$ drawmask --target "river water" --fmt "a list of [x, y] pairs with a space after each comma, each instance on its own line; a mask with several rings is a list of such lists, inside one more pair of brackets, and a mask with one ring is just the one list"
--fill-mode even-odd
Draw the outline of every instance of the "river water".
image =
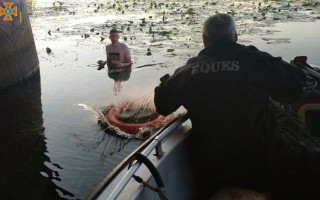
[[[0, 124], [1, 140], [0, 144], [1, 168], [2, 175], [0, 179], [2, 199], [85, 199], [93, 189], [120, 161], [140, 144], [143, 140], [123, 138], [105, 131], [98, 123], [98, 113], [108, 105], [115, 103], [121, 98], [153, 98], [153, 89], [159, 82], [159, 78], [167, 73], [172, 73], [178, 67], [184, 64], [188, 58], [196, 55], [203, 47], [201, 43], [201, 26], [206, 17], [216, 12], [228, 12], [234, 15], [239, 32], [239, 43], [256, 46], [275, 56], [281, 56], [288, 62], [296, 56], [307, 55], [309, 63], [320, 65], [320, 35], [316, 33], [320, 30], [319, 13], [320, 8], [319, 4], [305, 5], [296, 1], [265, 1], [261, 3], [257, 1], [112, 1], [84, 1], [68, 0], [60, 1], [33, 1], [29, 10], [35, 41], [40, 62], [40, 73], [26, 83], [1, 91], [0, 96], [1, 115]], [[122, 31], [120, 41], [126, 43], [131, 51], [133, 64], [129, 79], [121, 83], [121, 93], [116, 96], [114, 92], [114, 80], [108, 76], [107, 69], [97, 70], [96, 60], [105, 59], [104, 46], [109, 43], [108, 32], [113, 26]], [[148, 49], [151, 55], [147, 55]], [[49, 54], [47, 48], [51, 50]]]

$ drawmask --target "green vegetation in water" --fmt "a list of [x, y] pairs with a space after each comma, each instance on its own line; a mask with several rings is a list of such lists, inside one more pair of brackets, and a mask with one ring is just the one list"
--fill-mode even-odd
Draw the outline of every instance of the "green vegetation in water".
[[169, 31], [162, 31], [158, 32], [158, 35], [165, 36], [167, 36], [171, 34], [173, 32]]
[[193, 8], [189, 8], [186, 12], [186, 14], [190, 14], [191, 15], [196, 14]]
[[143, 18], [139, 20], [142, 20], [142, 23], [141, 21], [140, 26], [146, 26], [146, 23], [145, 18]]
[[167, 49], [167, 52], [171, 52], [175, 51], [175, 50], [171, 48], [172, 49]]
[[320, 2], [314, 1], [306, 1], [302, 3], [302, 6], [309, 7], [316, 7], [320, 5]]
[[234, 10], [232, 10], [229, 12], [227, 13], [230, 14], [232, 16], [234, 16], [236, 14]]
[[47, 54], [51, 54], [52, 52], [52, 51], [48, 46], [46, 49]]

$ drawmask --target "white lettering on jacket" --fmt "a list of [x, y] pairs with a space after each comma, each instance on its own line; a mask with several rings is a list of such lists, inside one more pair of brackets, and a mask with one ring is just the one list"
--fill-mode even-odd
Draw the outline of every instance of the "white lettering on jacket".
[[191, 70], [191, 75], [193, 75], [201, 73], [221, 72], [224, 71], [238, 71], [240, 68], [239, 61], [222, 61], [224, 62], [219, 62], [203, 63], [199, 65], [196, 65], [191, 67], [192, 71]]

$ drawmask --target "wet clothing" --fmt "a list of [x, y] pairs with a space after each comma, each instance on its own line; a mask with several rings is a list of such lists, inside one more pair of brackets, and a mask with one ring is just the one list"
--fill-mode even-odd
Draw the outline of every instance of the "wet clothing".
[[116, 61], [125, 62], [125, 58], [131, 57], [130, 56], [130, 52], [128, 46], [126, 44], [118, 42], [120, 43], [118, 45], [115, 49], [112, 45], [112, 44], [106, 46], [106, 50], [107, 58], [108, 61]]
[[108, 66], [108, 76], [116, 81], [120, 81], [122, 82], [127, 81], [130, 77], [132, 69], [131, 71], [131, 65], [127, 65], [129, 66], [125, 66], [120, 68], [109, 68]]
[[[303, 92], [305, 77], [303, 71], [285, 62], [279, 57], [274, 57], [267, 53], [259, 50], [253, 46], [247, 46], [229, 41], [220, 41], [201, 51], [197, 57], [189, 59], [185, 66], [178, 68], [172, 76], [166, 75], [162, 77], [160, 85], [155, 88], [155, 95], [154, 100], [158, 114], [167, 115], [173, 112], [181, 106], [186, 108], [191, 119], [193, 130], [191, 142], [191, 151], [194, 155], [199, 174], [210, 181], [233, 185], [237, 185], [259, 189], [266, 187], [270, 190], [277, 190], [281, 193], [288, 179], [292, 175], [291, 171], [295, 168], [302, 171], [305, 166], [302, 162], [320, 155], [311, 153], [298, 143], [292, 143], [280, 132], [274, 116], [269, 106], [269, 98], [284, 103], [292, 103], [298, 99]], [[283, 178], [274, 179], [285, 173], [289, 173]], [[294, 175], [295, 180], [300, 179]]]

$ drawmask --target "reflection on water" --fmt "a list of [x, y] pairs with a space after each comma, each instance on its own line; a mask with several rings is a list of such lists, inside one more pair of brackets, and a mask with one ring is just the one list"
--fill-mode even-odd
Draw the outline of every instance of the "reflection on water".
[[[35, 200], [39, 199], [59, 199], [58, 191], [70, 197], [75, 195], [57, 186], [52, 180], [60, 181], [59, 173], [48, 168], [44, 163], [50, 163], [50, 158], [46, 155], [47, 151], [46, 144], [45, 129], [43, 125], [41, 97], [40, 76], [38, 72], [33, 78], [18, 85], [0, 91], [0, 132], [1, 136], [0, 145], [0, 169], [1, 173], [0, 180], [0, 193], [2, 199], [24, 199], [30, 197]], [[54, 165], [61, 168], [58, 164], [52, 164]]]

